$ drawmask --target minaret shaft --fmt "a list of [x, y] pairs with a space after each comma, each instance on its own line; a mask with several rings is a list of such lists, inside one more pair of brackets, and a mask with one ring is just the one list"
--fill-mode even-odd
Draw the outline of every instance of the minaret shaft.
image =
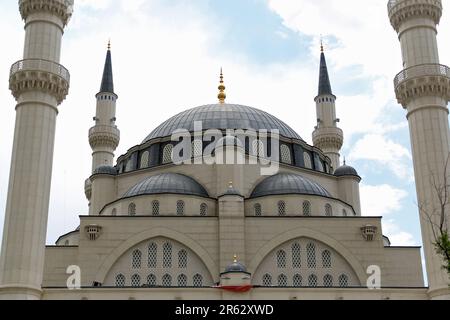
[[[390, 1], [388, 6], [391, 23], [399, 35], [402, 51], [404, 69], [395, 79], [395, 87], [397, 99], [407, 111], [412, 148], [416, 186], [424, 250], [431, 298], [439, 298], [450, 299], [449, 282], [449, 275], [442, 269], [443, 259], [436, 253], [434, 245], [435, 239], [429, 217], [434, 223], [438, 223], [441, 212], [436, 186], [444, 186], [445, 176], [449, 179], [450, 170], [445, 168], [450, 152], [450, 135], [447, 104], [450, 99], [450, 71], [448, 67], [440, 65], [436, 37], [437, 33], [436, 28], [442, 14], [442, 1], [410, 0]], [[444, 213], [448, 223], [450, 216], [448, 205]]]
[[68, 92], [70, 78], [67, 70], [59, 64], [62, 33], [70, 17], [73, 1], [42, 1], [38, 4], [30, 0], [19, 0], [21, 14], [25, 22], [25, 36], [24, 59], [12, 65], [10, 76], [10, 88], [17, 101], [15, 129], [4, 228], [0, 266], [0, 299], [39, 299], [41, 295], [41, 286], [43, 277], [46, 237], [51, 181], [56, 121], [58, 111], [57, 107], [64, 99]]

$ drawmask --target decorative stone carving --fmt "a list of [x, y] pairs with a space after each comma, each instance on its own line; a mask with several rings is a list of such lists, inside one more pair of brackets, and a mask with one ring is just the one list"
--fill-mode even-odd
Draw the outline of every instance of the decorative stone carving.
[[437, 96], [446, 100], [447, 102], [450, 101], [450, 68], [444, 65], [436, 64], [423, 64], [406, 69], [401, 72], [395, 77], [394, 82], [397, 100], [405, 108], [415, 98], [423, 96]]
[[324, 128], [320, 127], [313, 132], [313, 142], [316, 147], [322, 150], [336, 149], [340, 150], [343, 144], [344, 139], [343, 132], [340, 128], [334, 127]]
[[100, 237], [100, 232], [101, 234], [102, 227], [98, 225], [92, 224], [93, 225], [89, 225], [85, 226], [85, 231], [89, 240], [91, 241], [95, 241], [96, 240]]
[[432, 19], [436, 25], [439, 24], [440, 19], [442, 15], [442, 5], [441, 0], [390, 0], [388, 4], [389, 17], [392, 25], [394, 29], [398, 32], [401, 25], [403, 23], [407, 20], [414, 18], [426, 17]]
[[89, 131], [89, 141], [91, 148], [103, 147], [107, 147], [113, 149], [111, 150], [115, 150], [119, 144], [120, 140], [120, 131], [116, 127], [110, 126], [99, 125], [92, 127]]
[[17, 99], [23, 92], [39, 90], [52, 95], [57, 99], [58, 104], [61, 104], [67, 95], [69, 90], [70, 80], [70, 75], [67, 69], [57, 63], [50, 61], [38, 59], [29, 59], [19, 61], [13, 64], [10, 71], [9, 87], [14, 97]]
[[48, 12], [59, 17], [62, 21], [64, 26], [66, 26], [72, 16], [74, 0], [19, 0], [19, 9], [22, 17], [25, 21], [29, 15], [36, 12]]
[[379, 229], [375, 226], [369, 225], [367, 225], [363, 227], [362, 226], [361, 231], [363, 236], [366, 241], [373, 241], [377, 233], [377, 229]]

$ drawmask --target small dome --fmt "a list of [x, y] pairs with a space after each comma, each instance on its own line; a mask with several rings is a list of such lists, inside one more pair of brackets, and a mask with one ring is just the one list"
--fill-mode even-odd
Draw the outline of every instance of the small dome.
[[177, 194], [190, 195], [204, 197], [209, 197], [207, 191], [195, 180], [187, 176], [174, 173], [166, 173], [149, 177], [132, 187], [122, 198], [128, 198], [142, 195], [161, 194]]
[[338, 177], [347, 176], [359, 176], [356, 170], [352, 167], [347, 165], [344, 165], [335, 170], [334, 175]]
[[117, 175], [117, 169], [111, 166], [101, 166], [94, 170], [93, 175], [98, 174], [116, 175]]
[[234, 272], [242, 272], [246, 273], [247, 271], [246, 267], [241, 263], [236, 261], [229, 265], [225, 268], [225, 273]]
[[305, 195], [316, 195], [326, 197], [331, 197], [330, 193], [323, 187], [319, 184], [304, 177], [296, 174], [292, 174], [282, 173], [269, 177], [256, 186], [251, 196], [253, 198], [275, 195], [300, 194]]

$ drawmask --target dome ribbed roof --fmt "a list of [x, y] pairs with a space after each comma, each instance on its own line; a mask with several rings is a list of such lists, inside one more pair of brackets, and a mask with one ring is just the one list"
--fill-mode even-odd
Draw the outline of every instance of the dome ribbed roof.
[[330, 193], [323, 187], [319, 184], [297, 174], [292, 174], [282, 173], [270, 177], [262, 181], [254, 190], [251, 196], [253, 198], [275, 195], [297, 194], [308, 195], [317, 195], [327, 197], [331, 197]]
[[122, 198], [128, 198], [142, 195], [161, 194], [176, 194], [191, 195], [203, 197], [209, 197], [207, 191], [195, 180], [187, 176], [174, 173], [165, 173], [149, 177], [132, 187]]
[[344, 165], [335, 170], [334, 175], [338, 177], [345, 176], [359, 176], [355, 168], [352, 167], [347, 165]]
[[191, 132], [194, 132], [194, 121], [202, 121], [203, 126], [203, 130], [214, 129], [218, 129], [222, 130], [229, 129], [252, 129], [256, 130], [265, 129], [269, 130], [274, 129], [278, 129], [281, 135], [288, 138], [302, 139], [295, 131], [282, 121], [266, 112], [247, 106], [232, 104], [215, 104], [202, 106], [185, 111], [171, 118], [163, 123], [152, 132], [143, 142], [144, 143], [154, 138], [171, 136], [174, 131], [178, 129], [185, 129]]
[[240, 272], [247, 273], [247, 269], [246, 268], [242, 263], [238, 262], [233, 262], [232, 264], [228, 265], [225, 269], [225, 273], [234, 272]]

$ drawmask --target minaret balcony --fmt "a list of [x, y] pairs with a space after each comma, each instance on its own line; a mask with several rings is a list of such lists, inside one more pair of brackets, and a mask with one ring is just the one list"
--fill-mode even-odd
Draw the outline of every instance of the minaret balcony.
[[318, 127], [313, 133], [313, 141], [314, 145], [320, 149], [324, 150], [328, 150], [333, 149], [340, 150], [343, 144], [344, 140], [344, 135], [342, 129], [335, 127]]
[[429, 96], [435, 96], [440, 97], [447, 101], [450, 101], [450, 69], [448, 66], [437, 64], [423, 64], [408, 68], [400, 72], [394, 79], [394, 85], [398, 102], [406, 108], [409, 103], [414, 99], [418, 97]]
[[100, 148], [105, 147], [114, 150], [116, 149], [120, 141], [120, 131], [115, 126], [101, 125], [96, 125], [89, 130], [89, 143], [93, 149], [100, 147]]
[[389, 17], [392, 25], [397, 32], [398, 32], [401, 25], [403, 23], [407, 20], [418, 17], [426, 17], [430, 18], [434, 21], [436, 25], [439, 24], [440, 19], [442, 15], [442, 4], [441, 0], [390, 0], [388, 3], [388, 7]]
[[53, 61], [38, 59], [27, 59], [16, 62], [11, 66], [9, 82], [13, 96], [17, 99], [24, 92], [37, 90], [52, 94], [57, 99], [58, 105], [62, 102], [68, 94], [70, 81], [70, 73], [65, 67]]
[[26, 20], [29, 15], [33, 13], [40, 12], [47, 12], [60, 17], [62, 22], [64, 26], [67, 24], [71, 17], [73, 12], [74, 0], [19, 0], [19, 9], [23, 20]]

